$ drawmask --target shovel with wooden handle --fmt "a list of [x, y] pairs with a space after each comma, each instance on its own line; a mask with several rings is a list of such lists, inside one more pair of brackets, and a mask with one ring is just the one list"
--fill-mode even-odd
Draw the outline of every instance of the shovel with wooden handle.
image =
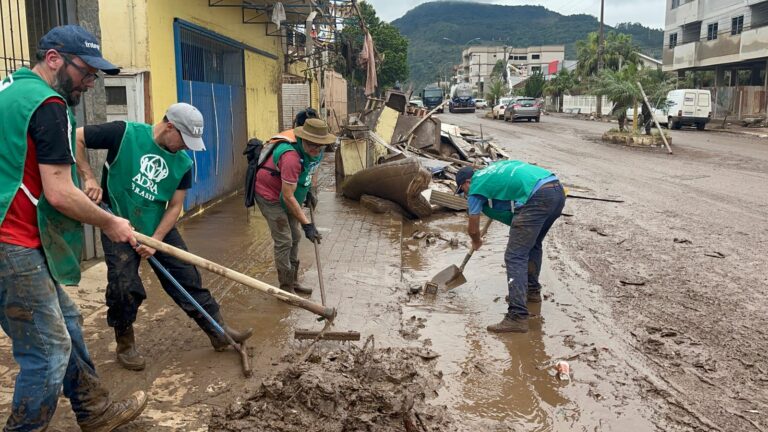
[[180, 260], [204, 269], [272, 296], [284, 302], [304, 309], [330, 320], [336, 316], [336, 310], [310, 301], [294, 294], [289, 293], [266, 283], [213, 262], [167, 244], [163, 242], [134, 231], [135, 238], [141, 243], [172, 256]]
[[[437, 285], [439, 288], [446, 287], [452, 289], [464, 284], [467, 281], [463, 274], [463, 272], [467, 264], [474, 252], [474, 248], [471, 247], [460, 266], [452, 265], [443, 270], [433, 277], [430, 282]], [[481, 231], [481, 237], [485, 236], [489, 227], [492, 223], [492, 219], [488, 219]]]

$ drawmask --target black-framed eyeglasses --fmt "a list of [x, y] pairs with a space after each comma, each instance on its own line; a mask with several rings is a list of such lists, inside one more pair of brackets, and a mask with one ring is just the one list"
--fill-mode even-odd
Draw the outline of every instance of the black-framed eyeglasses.
[[320, 149], [324, 146], [321, 144], [317, 144], [305, 141], [304, 142], [308, 148], [309, 149], [315, 150], [316, 149]]
[[89, 72], [85, 67], [80, 66], [73, 62], [70, 56], [62, 54], [62, 57], [67, 65], [69, 65], [73, 67], [80, 72], [83, 76], [82, 81], [85, 82], [92, 82], [96, 81], [100, 77], [97, 73], [93, 73]]

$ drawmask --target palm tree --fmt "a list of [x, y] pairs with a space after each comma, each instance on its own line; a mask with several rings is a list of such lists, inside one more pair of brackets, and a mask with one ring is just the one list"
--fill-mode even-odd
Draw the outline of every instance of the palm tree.
[[489, 106], [494, 106], [498, 103], [498, 99], [503, 96], [507, 94], [509, 90], [505, 83], [498, 77], [493, 77], [487, 87], [486, 99], [489, 101], [492, 101], [492, 105], [489, 104]]
[[545, 84], [544, 93], [558, 98], [558, 103], [557, 112], [562, 112], [563, 106], [563, 96], [569, 93], [576, 84], [575, 75], [566, 69], [561, 69], [552, 79]]
[[[635, 64], [630, 63], [618, 71], [604, 69], [591, 86], [594, 93], [600, 96], [606, 96], [614, 105], [611, 113], [618, 118], [620, 131], [624, 131], [624, 125], [627, 109], [633, 107], [633, 130], [636, 134], [638, 128], [638, 103], [643, 103], [643, 96], [637, 82], [641, 82], [652, 105], [660, 106], [664, 104], [667, 92], [674, 88], [674, 81], [669, 75], [651, 68], [639, 70]], [[653, 107], [648, 107], [648, 111], [652, 112]]]
[[[604, 68], [616, 71], [621, 69], [628, 64], [637, 64], [639, 60], [637, 55], [638, 49], [632, 42], [632, 35], [618, 34], [614, 32], [609, 32], [606, 36], [604, 43], [603, 58]], [[578, 62], [576, 70], [577, 76], [582, 79], [588, 78], [597, 74], [598, 59], [598, 45], [599, 37], [597, 32], [590, 32], [586, 38], [576, 42], [577, 58]]]

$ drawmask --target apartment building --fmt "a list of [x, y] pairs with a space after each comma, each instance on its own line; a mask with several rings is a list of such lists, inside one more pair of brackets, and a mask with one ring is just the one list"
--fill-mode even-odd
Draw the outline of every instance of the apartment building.
[[475, 46], [465, 49], [462, 53], [462, 63], [456, 69], [455, 82], [470, 82], [478, 95], [484, 94], [487, 84], [490, 80], [491, 74], [497, 61], [506, 59], [508, 85], [512, 86], [524, 80], [533, 73], [539, 72], [548, 75], [550, 71], [550, 66], [554, 64], [557, 71], [563, 66], [565, 51], [564, 45], [555, 45], [553, 46], [538, 46], [523, 48], [518, 48], [503, 46]]
[[768, 87], [766, 68], [768, 61], [768, 0], [666, 0], [665, 41], [663, 56], [663, 71], [675, 71], [681, 74], [687, 71], [711, 70], [715, 72], [715, 87], [744, 85]]

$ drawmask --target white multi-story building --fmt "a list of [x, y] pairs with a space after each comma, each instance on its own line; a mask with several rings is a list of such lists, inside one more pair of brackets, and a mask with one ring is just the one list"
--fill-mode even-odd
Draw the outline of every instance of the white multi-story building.
[[715, 72], [714, 87], [744, 85], [768, 87], [768, 76], [766, 72], [768, 61], [768, 0], [666, 0], [665, 42], [663, 52], [663, 71], [675, 71], [682, 75], [686, 71], [711, 70]]
[[499, 60], [505, 61], [508, 72], [504, 75], [509, 79], [508, 84], [511, 86], [525, 79], [532, 74], [538, 72], [548, 75], [552, 66], [555, 72], [563, 67], [565, 52], [564, 44], [553, 46], [541, 46], [522, 48], [518, 48], [502, 46], [473, 46], [466, 49], [462, 52], [462, 63], [456, 69], [455, 82], [468, 82], [472, 84], [477, 95], [483, 95], [491, 76], [494, 67]]

